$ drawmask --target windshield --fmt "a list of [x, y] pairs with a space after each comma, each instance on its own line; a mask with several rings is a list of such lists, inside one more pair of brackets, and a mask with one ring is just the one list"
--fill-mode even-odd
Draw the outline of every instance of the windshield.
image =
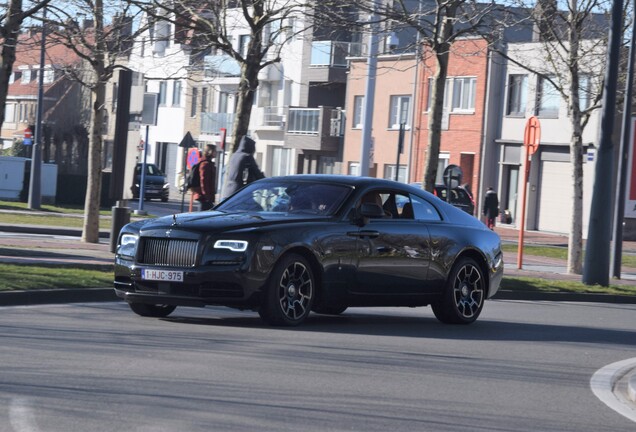
[[293, 182], [285, 179], [278, 181], [274, 180], [253, 183], [230, 198], [215, 209], [222, 211], [238, 211], [275, 213], [300, 213], [322, 215], [331, 215], [335, 214], [352, 189], [344, 185], [298, 181]]

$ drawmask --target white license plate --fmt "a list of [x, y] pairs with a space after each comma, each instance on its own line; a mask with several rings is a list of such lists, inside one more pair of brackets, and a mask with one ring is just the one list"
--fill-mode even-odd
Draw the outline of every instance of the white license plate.
[[141, 275], [143, 280], [163, 281], [170, 282], [183, 282], [183, 271], [172, 271], [160, 270], [146, 269], [142, 269]]

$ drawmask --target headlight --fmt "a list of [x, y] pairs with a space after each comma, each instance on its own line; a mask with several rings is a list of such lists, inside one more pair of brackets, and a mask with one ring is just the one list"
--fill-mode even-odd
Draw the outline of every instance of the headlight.
[[233, 252], [244, 252], [247, 250], [248, 242], [240, 240], [219, 240], [215, 242], [214, 247], [216, 249], [227, 249]]
[[163, 185], [163, 189], [168, 189], [170, 185], [168, 184], [170, 183], [166, 183]]
[[134, 258], [137, 246], [138, 240], [138, 236], [134, 234], [127, 233], [123, 233], [120, 238], [119, 244], [117, 250], [117, 254], [123, 258], [127, 258], [130, 259]]

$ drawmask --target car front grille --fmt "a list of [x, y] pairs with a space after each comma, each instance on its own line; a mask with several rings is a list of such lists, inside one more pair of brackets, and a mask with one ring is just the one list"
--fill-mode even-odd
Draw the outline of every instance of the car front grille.
[[185, 240], [158, 238], [145, 238], [143, 241], [142, 251], [139, 262], [145, 264], [160, 266], [185, 267], [194, 267], [196, 263], [197, 251], [197, 240]]

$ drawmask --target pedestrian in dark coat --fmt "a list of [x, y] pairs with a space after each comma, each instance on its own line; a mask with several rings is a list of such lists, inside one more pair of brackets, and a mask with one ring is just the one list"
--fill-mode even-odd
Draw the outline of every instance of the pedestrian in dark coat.
[[200, 186], [192, 188], [193, 196], [195, 200], [199, 201], [200, 205], [200, 210], [208, 210], [212, 208], [215, 202], [217, 170], [215, 163], [213, 160], [216, 154], [216, 149], [214, 145], [208, 144], [203, 155], [203, 160], [199, 164], [199, 168]]
[[492, 187], [488, 187], [484, 200], [483, 213], [486, 217], [487, 221], [487, 225], [489, 229], [493, 230], [495, 226], [495, 222], [499, 212], [499, 203], [497, 194]]
[[223, 196], [228, 197], [247, 184], [259, 179], [264, 178], [264, 174], [260, 170], [254, 156], [256, 142], [245, 135], [241, 140], [237, 151], [232, 155], [228, 164], [228, 172], [227, 181], [224, 188]]

